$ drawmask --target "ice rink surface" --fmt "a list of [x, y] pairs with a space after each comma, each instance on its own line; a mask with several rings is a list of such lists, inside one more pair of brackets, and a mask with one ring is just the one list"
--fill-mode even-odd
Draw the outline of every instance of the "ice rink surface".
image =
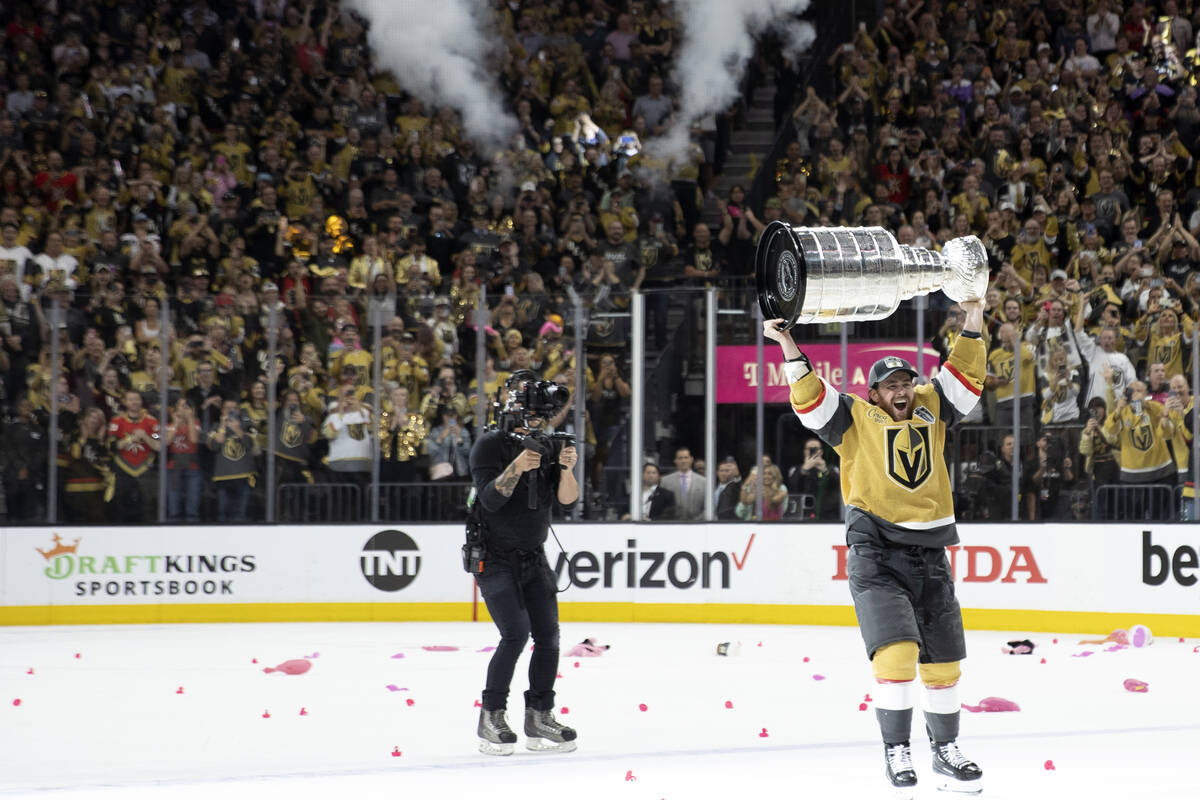
[[[496, 634], [491, 623], [332, 623], [0, 628], [0, 797], [240, 800], [244, 798], [525, 798], [540, 796], [666, 800], [889, 797], [870, 693], [873, 683], [856, 629], [811, 627], [563, 623], [563, 650], [589, 636], [613, 646], [602, 658], [562, 657], [556, 710], [579, 731], [579, 750], [570, 754], [532, 754], [522, 747], [512, 757], [485, 757], [475, 750], [476, 701]], [[1143, 650], [1081, 644], [1077, 635], [969, 632], [961, 700], [1001, 697], [1021, 705], [1018, 713], [963, 713], [961, 748], [984, 769], [985, 797], [1040, 799], [1153, 797], [1168, 800], [1200, 797], [1195, 765], [1200, 754], [1200, 654], [1195, 640], [1161, 639]], [[913, 744], [922, 797], [948, 796], [934, 790], [922, 725], [915, 720]], [[527, 654], [519, 665], [508, 717], [519, 734]], [[1027, 637], [1038, 645], [1033, 655], [1003, 655], [1004, 642]], [[264, 673], [262, 669], [309, 656], [306, 674]], [[716, 656], [716, 645], [727, 640], [743, 643], [735, 657]], [[1129, 677], [1148, 683], [1147, 692], [1129, 692], [1122, 684]]]

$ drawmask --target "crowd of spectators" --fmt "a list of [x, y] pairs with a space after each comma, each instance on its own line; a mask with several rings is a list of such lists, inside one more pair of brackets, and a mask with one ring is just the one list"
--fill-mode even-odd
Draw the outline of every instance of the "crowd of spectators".
[[[180, 521], [262, 519], [266, 454], [273, 441], [276, 483], [352, 483], [365, 500], [377, 440], [383, 482], [465, 481], [480, 392], [489, 400], [510, 370], [528, 367], [575, 390], [574, 304], [604, 313], [585, 329], [587, 429], [578, 432], [597, 480], [628, 408], [626, 326], [620, 319], [632, 289], [705, 282], [721, 274], [734, 218], [710, 230], [701, 220], [706, 186], [729, 131], [730, 114], [715, 115], [693, 127], [686, 156], [667, 163], [650, 157], [641, 146], [674, 121], [676, 88], [669, 77], [677, 21], [672, 6], [650, 2], [535, 2], [497, 5], [499, 53], [492, 64], [502, 102], [520, 132], [499, 145], [474, 140], [453, 108], [429, 106], [376, 66], [365, 40], [369, 22], [333, 0], [59, 0], [53, 3], [7, 3], [0, 10], [0, 403], [3, 408], [2, 517], [10, 521], [44, 521], [51, 469], [58, 488], [57, 519], [72, 522], [157, 520], [159, 459], [166, 459], [169, 483], [167, 518]], [[666, 340], [666, 310], [655, 307], [657, 342]], [[487, 368], [476, 377], [477, 337], [484, 338]]]
[[[741, 186], [712, 196], [738, 105], [693, 125], [687, 157], [658, 163], [641, 146], [672, 123], [678, 89], [670, 80], [678, 21], [670, 2], [532, 2], [499, 6], [501, 54], [492, 71], [521, 132], [495, 151], [470, 138], [453, 108], [428, 106], [372, 63], [363, 19], [330, 1], [120, 0], [105, 4], [60, 0], [52, 5], [8, 4], [0, 13], [0, 398], [5, 414], [0, 466], [8, 521], [44, 519], [47, 476], [56, 468], [60, 520], [87, 522], [155, 519], [157, 458], [168, 459], [170, 520], [261, 518], [264, 453], [273, 440], [277, 482], [368, 484], [376, 439], [385, 483], [463, 480], [480, 391], [489, 398], [509, 370], [530, 367], [585, 398], [589, 492], [600, 493], [628, 411], [627, 332], [618, 315], [596, 313], [586, 328], [585, 386], [576, 387], [572, 306], [621, 313], [633, 288], [643, 289], [655, 346], [667, 341], [669, 289], [746, 277], [759, 232], [775, 218], [797, 225], [884, 225], [903, 243], [935, 248], [956, 235], [980, 235], [990, 255], [988, 387], [974, 424], [1003, 427], [1016, 410], [1034, 432], [1019, 455], [999, 437], [979, 443], [972, 461], [990, 481], [1024, 457], [1021, 514], [1031, 519], [1071, 515], [1078, 488], [1112, 482], [1178, 483], [1191, 453], [1191, 337], [1200, 309], [1200, 205], [1196, 48], [1200, 19], [1175, 0], [1160, 2], [889, 1], [827, 60], [835, 89], [788, 99], [800, 79], [796, 62], [776, 62], [777, 87], [796, 134], [759, 209]], [[753, 466], [720, 508], [737, 519], [755, 514], [760, 471], [765, 515], [823, 519], [838, 515], [836, 456], [814, 439], [791, 464]], [[936, 295], [930, 312], [941, 350], [952, 344], [962, 317]], [[717, 484], [731, 488], [737, 459], [721, 459]], [[693, 515], [696, 501], [680, 492], [671, 515]], [[481, 336], [487, 365], [478, 377], [472, 362]], [[169, 376], [165, 416], [158, 378], [164, 362]], [[57, 465], [45, 440], [57, 428]]]
[[[1196, 67], [1200, 12], [1176, 0], [1125, 2], [1119, 0], [1027, 2], [887, 0], [875, 25], [862, 24], [828, 59], [837, 86], [832, 97], [809, 91], [793, 112], [798, 135], [776, 170], [783, 217], [795, 225], [884, 225], [901, 243], [937, 249], [949, 239], [971, 233], [983, 239], [992, 275], [986, 301], [989, 360], [984, 401], [969, 423], [1012, 429], [1015, 411], [1025, 432], [1023, 452], [1014, 456], [1012, 436], [976, 441], [972, 467], [987, 477], [978, 486], [1006, 485], [1014, 457], [1021, 461], [1020, 518], [1037, 519], [1091, 515], [1091, 498], [1079, 492], [1105, 484], [1145, 484], [1172, 488], [1190, 478], [1194, 325], [1200, 315], [1200, 168], [1200, 110], [1197, 106]], [[935, 346], [944, 355], [961, 329], [962, 311], [939, 295], [934, 298]], [[1008, 498], [991, 489], [982, 493], [1000, 500], [971, 509], [981, 518], [1009, 518]], [[1175, 501], [1152, 501], [1135, 494], [1136, 515], [1170, 516]]]

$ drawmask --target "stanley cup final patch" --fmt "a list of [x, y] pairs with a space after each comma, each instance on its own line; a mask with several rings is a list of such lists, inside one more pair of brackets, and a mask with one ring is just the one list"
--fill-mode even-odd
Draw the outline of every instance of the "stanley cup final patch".
[[777, 263], [777, 286], [782, 300], [789, 301], [796, 296], [798, 285], [798, 265], [794, 253], [785, 250], [780, 256]]

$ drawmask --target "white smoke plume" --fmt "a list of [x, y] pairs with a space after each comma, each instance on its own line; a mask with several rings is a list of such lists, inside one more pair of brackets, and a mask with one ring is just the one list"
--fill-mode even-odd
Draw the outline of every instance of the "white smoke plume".
[[391, 70], [402, 87], [430, 105], [448, 105], [459, 111], [467, 136], [483, 146], [507, 143], [518, 129], [516, 121], [504, 108], [501, 94], [495, 79], [496, 69], [492, 57], [505, 45], [498, 33], [499, 25], [486, 0], [349, 0], [348, 5], [369, 21], [368, 42], [373, 51], [375, 63]]
[[679, 110], [674, 124], [666, 134], [650, 146], [651, 150], [665, 158], [680, 158], [686, 155], [689, 129], [693, 122], [710, 113], [722, 111], [739, 95], [739, 83], [755, 48], [755, 37], [773, 30], [785, 44], [785, 54], [794, 59], [815, 41], [816, 33], [812, 25], [795, 17], [809, 7], [809, 0], [676, 0], [677, 15], [682, 27], [675, 65], [674, 82], [679, 88]]

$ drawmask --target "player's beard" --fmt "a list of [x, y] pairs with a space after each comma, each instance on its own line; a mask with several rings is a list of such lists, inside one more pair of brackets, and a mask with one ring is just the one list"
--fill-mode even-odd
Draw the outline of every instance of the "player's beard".
[[884, 404], [880, 405], [895, 421], [905, 421], [911, 419], [914, 399], [912, 395], [895, 395]]

